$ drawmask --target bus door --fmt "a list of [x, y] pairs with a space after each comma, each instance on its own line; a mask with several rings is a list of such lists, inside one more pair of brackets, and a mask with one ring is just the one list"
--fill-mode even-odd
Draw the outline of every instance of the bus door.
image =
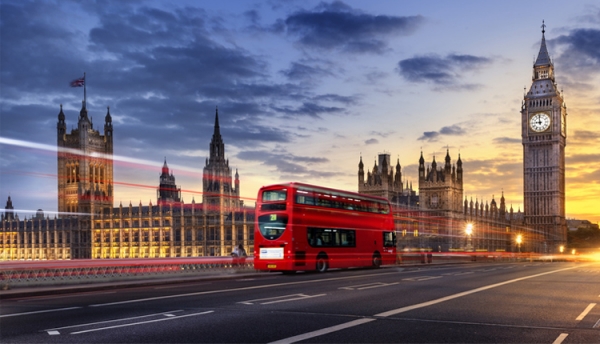
[[396, 233], [393, 231], [383, 231], [383, 254], [382, 252], [383, 258], [383, 264], [394, 264], [396, 255]]

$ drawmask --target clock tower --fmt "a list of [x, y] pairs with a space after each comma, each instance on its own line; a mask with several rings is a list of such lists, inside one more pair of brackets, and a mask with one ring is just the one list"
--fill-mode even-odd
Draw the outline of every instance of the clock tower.
[[543, 23], [541, 45], [537, 58], [533, 66], [532, 84], [529, 90], [525, 95], [521, 110], [522, 128], [524, 196], [524, 206], [525, 224], [531, 231], [527, 237], [533, 251], [545, 253], [551, 253], [558, 252], [558, 246], [566, 244], [566, 237], [567, 229], [565, 215], [565, 166], [566, 126], [567, 109], [562, 95], [559, 91], [555, 79], [554, 66], [549, 56], [545, 40], [545, 26]]

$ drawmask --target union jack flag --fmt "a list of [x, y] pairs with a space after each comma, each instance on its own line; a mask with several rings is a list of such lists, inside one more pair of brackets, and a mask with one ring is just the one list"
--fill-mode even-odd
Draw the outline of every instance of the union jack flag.
[[83, 78], [76, 79], [70, 82], [70, 86], [73, 87], [83, 87], [85, 84], [85, 77], [81, 77]]

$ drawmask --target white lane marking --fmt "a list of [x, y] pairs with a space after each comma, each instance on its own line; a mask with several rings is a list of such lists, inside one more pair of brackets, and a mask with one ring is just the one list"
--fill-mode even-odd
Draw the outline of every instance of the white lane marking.
[[316, 337], [337, 331], [367, 323], [376, 320], [374, 319], [364, 318], [349, 322], [315, 331], [310, 332], [295, 336], [272, 342], [269, 344], [283, 344], [292, 343]]
[[193, 316], [202, 315], [212, 313], [215, 311], [209, 311], [198, 313], [188, 314], [175, 317], [169, 317], [165, 318], [146, 321], [134, 323], [127, 324], [117, 325], [106, 327], [87, 330], [80, 331], [76, 332], [72, 332], [71, 334], [78, 334], [92, 332], [105, 330], [123, 327], [133, 326], [146, 324], [177, 319]]
[[403, 307], [374, 315], [380, 317], [386, 317], [416, 309], [425, 307], [457, 298], [465, 296], [482, 291], [494, 288], [508, 284], [528, 279], [542, 276], [554, 273], [574, 269], [577, 267], [571, 267], [537, 274], [514, 279], [482, 287], [448, 296], [426, 302], [409, 306]]
[[409, 281], [424, 281], [434, 279], [442, 278], [444, 276], [416, 276], [418, 277], [414, 277], [402, 279], [402, 280]]
[[171, 289], [184, 287], [195, 286], [203, 285], [207, 285], [212, 284], [208, 282], [206, 283], [189, 283], [173, 285], [168, 286], [154, 287], [153, 289], [157, 290], [164, 289]]
[[594, 328], [599, 328], [600, 326], [600, 318], [595, 324], [593, 327]]
[[588, 305], [588, 306], [575, 320], [579, 321], [583, 319], [592, 309], [595, 305], [596, 307], [596, 303], [592, 303]]
[[0, 315], [0, 318], [18, 316], [35, 314], [53, 312], [70, 310], [83, 308], [81, 307], [70, 307], [68, 308], [54, 309], [35, 311], [22, 313], [18, 313], [10, 314]]
[[49, 335], [60, 335], [60, 332], [58, 331], [47, 331]]
[[[326, 278], [307, 281], [293, 282], [279, 283], [267, 285], [261, 285], [220, 290], [214, 290], [182, 294], [169, 295], [156, 297], [147, 298], [113, 302], [112, 303], [96, 304], [89, 305], [89, 307], [100, 307], [123, 304], [143, 302], [151, 301], [174, 298], [221, 293], [241, 291], [270, 288], [285, 286], [324, 282], [329, 281], [334, 281], [354, 279], [368, 277], [372, 277], [375, 275], [360, 275], [356, 276], [352, 276], [331, 278]], [[398, 274], [395, 270], [394, 272], [384, 273], [379, 273], [375, 276], [381, 276], [385, 275]]]
[[399, 282], [392, 283], [374, 282], [376, 283], [372, 283], [366, 284], [353, 286], [343, 287], [338, 288], [338, 289], [349, 290], [362, 290], [374, 288], [389, 286], [399, 284]]
[[278, 303], [305, 299], [323, 296], [327, 294], [310, 295], [300, 294], [292, 294], [290, 295], [281, 296], [275, 297], [258, 299], [250, 300], [246, 301], [238, 302], [239, 303], [250, 305], [257, 303], [264, 305]]
[[441, 275], [448, 276], [458, 276], [463, 275], [472, 274], [475, 272], [471, 271], [468, 271], [464, 272], [459, 272], [445, 273]]
[[183, 312], [183, 310], [174, 310], [176, 311], [172, 311], [163, 313], [157, 313], [140, 316], [135, 317], [123, 318], [97, 322], [74, 325], [48, 329], [44, 331], [49, 331], [65, 329], [70, 328], [81, 327], [95, 325], [108, 323], [115, 322], [137, 319], [149, 317], [168, 314], [173, 313]]
[[561, 333], [556, 339], [553, 343], [554, 344], [561, 344], [568, 335], [567, 333]]
[[[435, 304], [481, 291], [512, 283], [549, 274], [574, 269], [577, 267], [571, 267], [547, 272], [515, 279], [487, 286], [474, 289], [470, 291], [463, 292], [427, 302], [401, 308], [377, 314], [374, 316], [385, 317], [401, 313], [414, 309], [425, 307]], [[376, 319], [367, 319], [365, 318], [322, 329], [283, 339], [270, 343], [292, 343], [314, 337], [367, 323]]]

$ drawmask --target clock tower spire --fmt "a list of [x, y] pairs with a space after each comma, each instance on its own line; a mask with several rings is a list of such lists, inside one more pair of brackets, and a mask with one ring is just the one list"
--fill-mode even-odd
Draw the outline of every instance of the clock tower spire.
[[558, 90], [554, 73], [554, 65], [547, 50], [545, 38], [545, 24], [543, 21], [541, 43], [537, 58], [533, 66], [532, 84], [529, 90], [525, 95], [521, 110], [522, 127], [523, 165], [525, 224], [531, 230], [530, 239], [533, 251], [552, 253], [557, 251], [559, 246], [566, 244], [565, 193], [565, 168], [566, 124], [567, 111], [562, 95]]

